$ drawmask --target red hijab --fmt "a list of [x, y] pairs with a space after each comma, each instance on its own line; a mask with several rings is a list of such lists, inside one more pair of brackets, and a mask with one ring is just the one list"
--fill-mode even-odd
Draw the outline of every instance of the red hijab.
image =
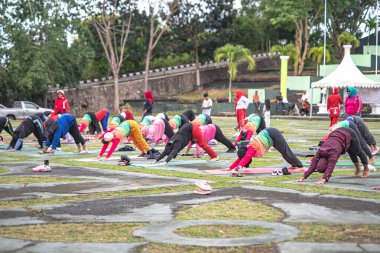
[[333, 95], [334, 94], [338, 94], [339, 90], [337, 87], [333, 87], [332, 90]]
[[154, 103], [154, 99], [152, 93], [152, 91], [146, 91], [144, 92], [145, 98], [146, 100], [150, 100], [152, 103], [153, 105]]
[[124, 110], [123, 112], [124, 112], [126, 116], [125, 119], [126, 120], [134, 120], [134, 118], [132, 112], [128, 110]]
[[237, 90], [235, 91], [236, 97], [234, 105], [235, 111], [236, 109], [237, 103], [240, 99], [242, 96], [246, 96], [246, 94], [241, 90]]

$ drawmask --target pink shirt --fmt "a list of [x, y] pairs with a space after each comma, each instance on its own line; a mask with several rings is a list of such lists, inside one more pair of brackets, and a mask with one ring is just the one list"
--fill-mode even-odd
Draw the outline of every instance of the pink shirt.
[[[214, 124], [208, 124], [200, 127], [201, 132], [206, 143], [215, 138], [216, 130], [216, 128]], [[198, 153], [200, 150], [200, 148], [198, 144], [196, 144], [196, 152]], [[189, 142], [188, 147], [190, 147], [192, 146], [192, 142]]]

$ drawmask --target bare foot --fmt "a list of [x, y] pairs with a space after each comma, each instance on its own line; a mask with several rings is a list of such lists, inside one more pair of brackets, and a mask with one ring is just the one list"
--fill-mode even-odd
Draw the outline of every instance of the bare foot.
[[371, 187], [371, 189], [376, 190], [380, 190], [380, 186], [373, 186], [375, 187]]
[[359, 175], [362, 170], [362, 168], [356, 168], [356, 170], [353, 176], [353, 177], [357, 178], [361, 176]]
[[375, 162], [375, 160], [373, 156], [372, 158], [368, 159], [368, 163], [370, 164], [374, 164]]
[[368, 178], [369, 174], [369, 169], [365, 169], [367, 170], [364, 170], [363, 175], [362, 174], [361, 178]]

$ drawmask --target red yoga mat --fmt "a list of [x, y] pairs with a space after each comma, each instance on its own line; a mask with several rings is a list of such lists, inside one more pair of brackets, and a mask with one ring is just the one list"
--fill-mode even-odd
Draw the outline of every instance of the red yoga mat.
[[[243, 171], [244, 174], [267, 173], [272, 173], [273, 170], [279, 170], [282, 168], [245, 168]], [[213, 175], [221, 175], [230, 174], [233, 172], [231, 171], [227, 171], [220, 169], [217, 169], [213, 170], [203, 170], [203, 172]], [[287, 170], [291, 173], [302, 173], [306, 171], [305, 169], [289, 169]]]

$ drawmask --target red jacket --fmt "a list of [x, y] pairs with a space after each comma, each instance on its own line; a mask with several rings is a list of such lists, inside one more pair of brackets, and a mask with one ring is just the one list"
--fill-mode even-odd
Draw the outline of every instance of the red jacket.
[[61, 114], [70, 113], [70, 107], [68, 101], [64, 95], [60, 99], [57, 95], [56, 101], [55, 99], [54, 112], [51, 114], [58, 115], [56, 114]]
[[339, 96], [339, 92], [338, 88], [334, 87], [333, 89], [333, 93], [328, 96], [327, 105], [327, 110], [328, 110], [333, 107], [339, 107], [340, 104], [343, 104], [343, 101], [340, 95]]

